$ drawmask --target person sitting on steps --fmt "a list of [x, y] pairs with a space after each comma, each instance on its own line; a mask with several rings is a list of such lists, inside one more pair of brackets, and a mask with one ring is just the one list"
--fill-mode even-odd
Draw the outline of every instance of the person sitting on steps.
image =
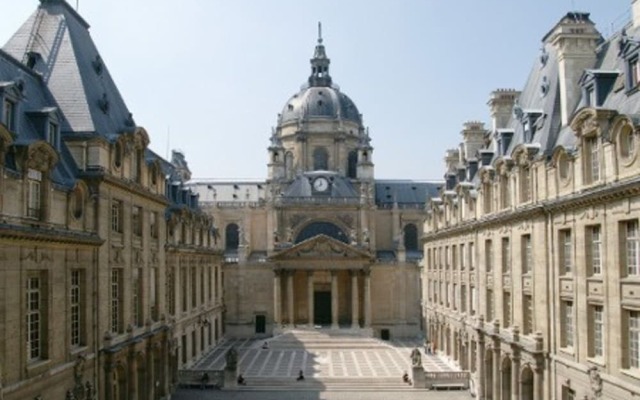
[[243, 374], [239, 374], [237, 378], [237, 384], [240, 385], [246, 385], [246, 382], [242, 375]]
[[305, 378], [302, 370], [300, 370], [299, 373], [298, 377], [295, 379], [298, 381], [304, 380]]
[[409, 383], [409, 377], [407, 372], [405, 371], [402, 377], [403, 382], [405, 383]]

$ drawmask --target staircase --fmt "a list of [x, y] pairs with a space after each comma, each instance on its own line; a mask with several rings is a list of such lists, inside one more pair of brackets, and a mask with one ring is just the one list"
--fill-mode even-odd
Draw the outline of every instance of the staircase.
[[302, 381], [297, 381], [295, 377], [285, 378], [251, 377], [246, 379], [246, 384], [237, 388], [239, 390], [303, 390], [314, 390], [319, 391], [332, 390], [377, 391], [385, 391], [414, 390], [411, 386], [406, 383], [402, 382], [401, 377], [393, 378], [354, 377], [340, 378], [331, 377], [317, 378], [306, 378]]

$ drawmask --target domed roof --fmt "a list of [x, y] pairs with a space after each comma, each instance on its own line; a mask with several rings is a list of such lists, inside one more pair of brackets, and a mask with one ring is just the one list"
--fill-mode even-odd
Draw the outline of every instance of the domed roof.
[[288, 100], [283, 109], [280, 122], [284, 123], [301, 119], [327, 118], [332, 119], [341, 119], [350, 121], [361, 124], [361, 116], [354, 102], [346, 95], [334, 87], [324, 86], [311, 86], [303, 89]]
[[284, 106], [280, 119], [279, 124], [293, 121], [318, 118], [347, 120], [361, 125], [361, 116], [353, 101], [336, 87], [332, 85], [332, 81], [329, 71], [330, 60], [326, 54], [321, 33], [321, 27], [319, 24], [319, 35], [313, 58], [310, 60], [311, 66], [311, 74], [308, 79], [308, 83], [296, 94], [291, 97]]

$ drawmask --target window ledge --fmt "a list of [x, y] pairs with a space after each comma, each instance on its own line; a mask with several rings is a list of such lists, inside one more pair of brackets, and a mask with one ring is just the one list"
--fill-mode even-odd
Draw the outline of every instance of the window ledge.
[[575, 354], [573, 347], [561, 347], [559, 350], [561, 354], [568, 356], [570, 356], [573, 358]]
[[88, 346], [84, 345], [80, 346], [79, 346], [71, 348], [70, 353], [71, 356], [75, 356], [82, 353], [86, 352], [88, 350]]
[[587, 357], [587, 362], [596, 366], [603, 367], [606, 365], [603, 357], [602, 356], [599, 356], [595, 357]]
[[636, 368], [623, 368], [619, 370], [621, 371], [621, 373], [627, 376], [631, 377], [635, 379], [640, 379], [640, 369]]
[[27, 377], [33, 377], [43, 373], [50, 368], [51, 363], [51, 359], [45, 359], [43, 360], [36, 360], [28, 362], [26, 367]]

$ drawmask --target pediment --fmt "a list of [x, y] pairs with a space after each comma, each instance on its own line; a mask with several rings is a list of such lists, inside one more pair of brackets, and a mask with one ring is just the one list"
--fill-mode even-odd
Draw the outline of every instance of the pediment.
[[299, 259], [312, 260], [328, 260], [332, 259], [347, 260], [369, 260], [373, 257], [370, 252], [365, 250], [360, 249], [325, 235], [317, 235], [293, 246], [274, 255], [269, 258], [270, 261], [301, 260]]

